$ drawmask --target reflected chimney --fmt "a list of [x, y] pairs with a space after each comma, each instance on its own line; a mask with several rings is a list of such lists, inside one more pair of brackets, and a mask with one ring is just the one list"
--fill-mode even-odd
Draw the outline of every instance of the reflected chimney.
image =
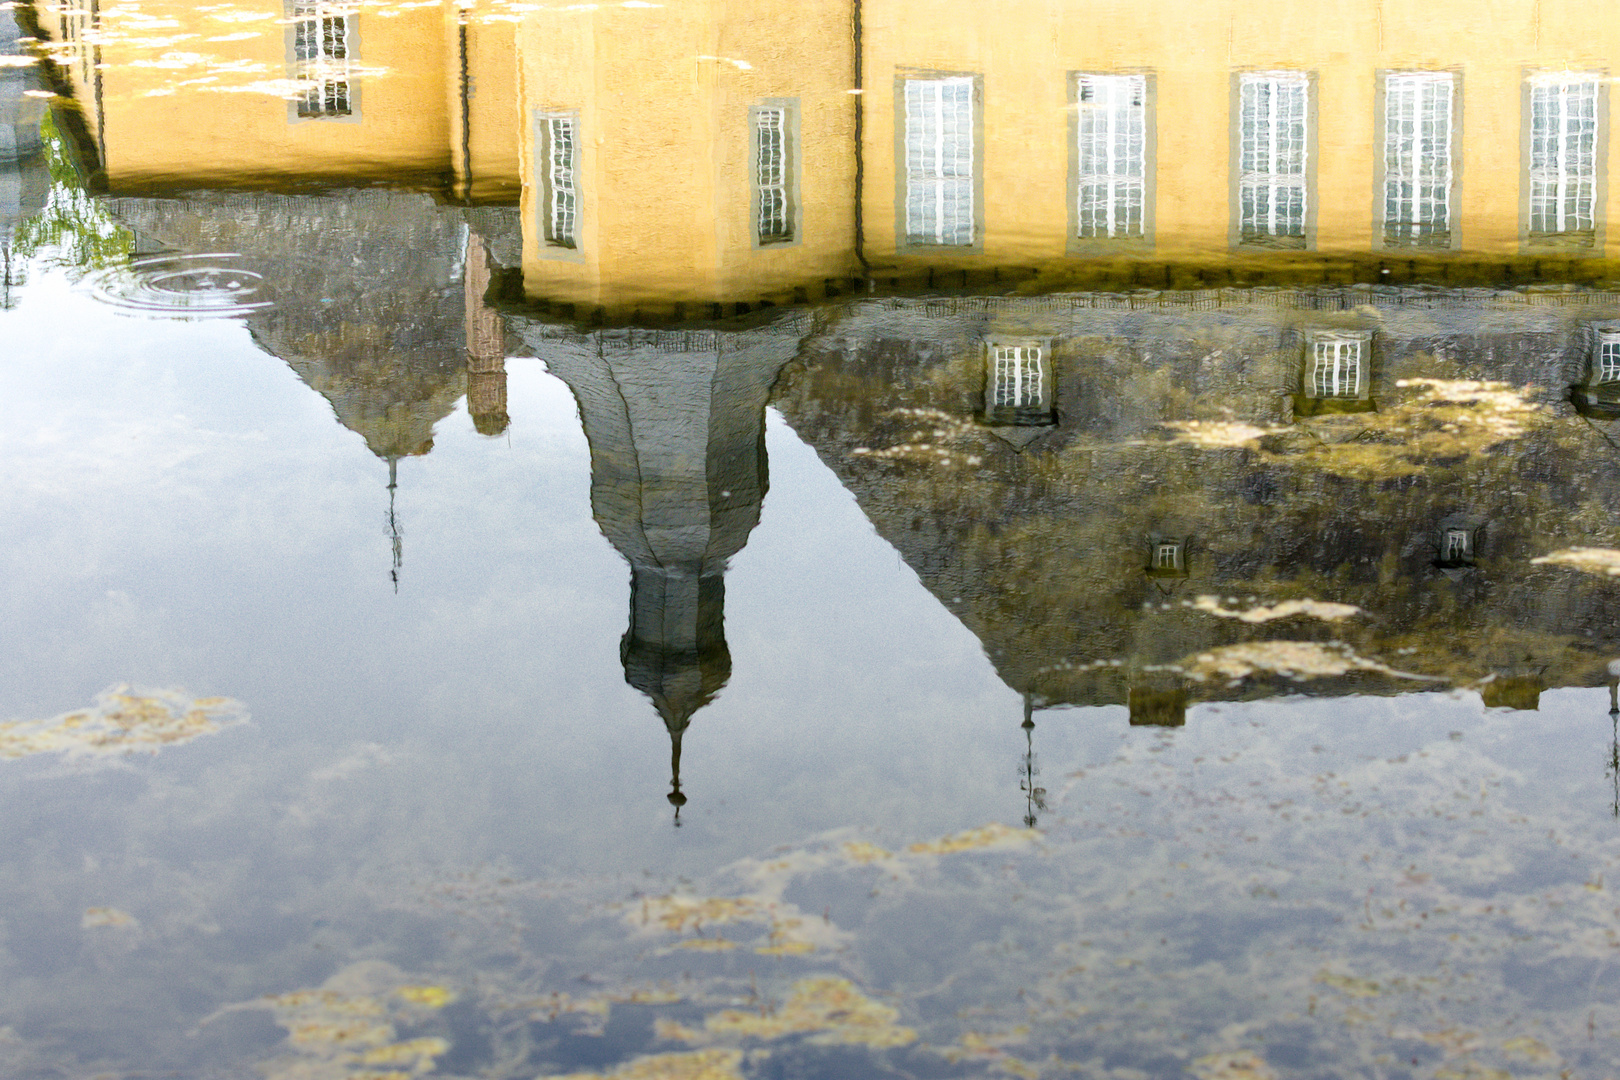
[[507, 408], [507, 377], [505, 367], [505, 328], [503, 318], [484, 302], [491, 280], [489, 257], [483, 239], [475, 232], [468, 233], [464, 275], [468, 407], [476, 429], [481, 435], [492, 436], [503, 434], [509, 423]]

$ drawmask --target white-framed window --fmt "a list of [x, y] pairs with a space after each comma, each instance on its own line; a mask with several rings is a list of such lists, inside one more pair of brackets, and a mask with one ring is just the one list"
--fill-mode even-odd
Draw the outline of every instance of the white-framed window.
[[794, 209], [792, 205], [792, 129], [787, 106], [765, 105], [753, 110], [753, 123], [755, 218], [755, 238], [758, 245], [788, 243], [795, 239]]
[[572, 114], [548, 114], [541, 117], [542, 154], [543, 208], [544, 239], [547, 246], [570, 249], [578, 247], [579, 199], [577, 180], [579, 145], [578, 118]]
[[1162, 540], [1154, 542], [1153, 549], [1153, 570], [1180, 570], [1183, 566], [1183, 544], [1179, 541], [1166, 541]]
[[1046, 390], [1042, 367], [1043, 349], [1039, 346], [1010, 346], [992, 345], [991, 350], [991, 372], [992, 384], [990, 402], [993, 408], [1027, 409], [1044, 407], [1046, 402]]
[[1364, 387], [1365, 339], [1350, 335], [1325, 334], [1314, 336], [1310, 341], [1310, 364], [1306, 383], [1309, 396], [1321, 399], [1361, 397]]
[[1147, 77], [1141, 74], [1083, 74], [1076, 76], [1077, 146], [1076, 234], [1079, 239], [1142, 238], [1145, 234], [1147, 154]]
[[1620, 383], [1620, 329], [1613, 330], [1600, 330], [1597, 337], [1596, 354], [1594, 358], [1592, 382], [1596, 384]]
[[1304, 72], [1276, 71], [1242, 73], [1239, 86], [1238, 183], [1239, 239], [1244, 242], [1291, 241], [1303, 242], [1306, 236], [1308, 185], [1309, 104], [1310, 80]]
[[1531, 76], [1529, 90], [1529, 232], [1533, 235], [1549, 236], [1591, 234], [1595, 231], [1599, 127], [1599, 77], [1593, 74], [1562, 72]]
[[907, 244], [939, 246], [973, 246], [976, 242], [975, 215], [975, 79], [969, 75], [938, 78], [908, 78], [903, 81], [905, 180], [905, 232]]
[[1465, 562], [1473, 559], [1473, 532], [1467, 528], [1453, 527], [1445, 531], [1442, 553], [1443, 562]]
[[1385, 243], [1449, 244], [1451, 232], [1451, 203], [1454, 165], [1453, 148], [1457, 77], [1451, 72], [1402, 72], [1387, 74], [1384, 85], [1383, 210]]
[[294, 77], [300, 88], [295, 103], [297, 117], [304, 119], [347, 117], [352, 114], [353, 36], [352, 16], [346, 6], [322, 0], [293, 0], [291, 10]]

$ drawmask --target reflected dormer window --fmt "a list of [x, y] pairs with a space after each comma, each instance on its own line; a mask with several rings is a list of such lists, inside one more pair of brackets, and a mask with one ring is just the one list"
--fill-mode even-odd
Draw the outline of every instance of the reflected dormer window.
[[1473, 560], [1473, 537], [1470, 530], [1458, 528], [1453, 528], [1446, 531], [1442, 559], [1449, 562], [1467, 562]]
[[1370, 332], [1353, 330], [1318, 330], [1306, 332], [1305, 355], [1299, 395], [1295, 404], [1296, 415], [1312, 415], [1323, 412], [1354, 412], [1371, 410], [1371, 370], [1372, 336]]
[[1620, 324], [1588, 326], [1588, 351], [1583, 379], [1571, 387], [1570, 399], [1579, 413], [1590, 418], [1609, 420], [1620, 418]]
[[1620, 383], [1620, 328], [1598, 330], [1591, 382], [1596, 385]]
[[342, 6], [320, 0], [294, 0], [290, 7], [294, 77], [301, 87], [294, 103], [297, 117], [303, 119], [348, 117], [352, 115], [352, 17]]
[[1309, 385], [1312, 396], [1320, 398], [1355, 398], [1361, 396], [1364, 378], [1363, 373], [1362, 341], [1356, 338], [1333, 336], [1321, 336], [1312, 342], [1312, 364]]
[[993, 342], [988, 345], [986, 400], [986, 417], [992, 424], [1051, 424], [1053, 410], [1050, 366], [1047, 347], [1041, 343], [1007, 343]]
[[1452, 571], [1463, 570], [1475, 566], [1480, 535], [1484, 525], [1478, 519], [1459, 514], [1448, 517], [1439, 523], [1435, 536], [1435, 547], [1437, 554], [1435, 565], [1439, 569]]
[[1149, 544], [1149, 559], [1146, 571], [1150, 577], [1183, 577], [1187, 575], [1186, 553], [1187, 543], [1186, 538], [1154, 537]]

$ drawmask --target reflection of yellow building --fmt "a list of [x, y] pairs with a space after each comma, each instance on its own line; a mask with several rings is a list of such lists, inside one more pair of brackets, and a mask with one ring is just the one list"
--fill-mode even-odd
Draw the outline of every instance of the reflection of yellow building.
[[[1600, 229], [1612, 209], [1604, 183], [1617, 148], [1607, 136], [1607, 76], [1620, 52], [1620, 8], [1558, 0], [1501, 0], [1464, 6], [1413, 0], [1321, 6], [1282, 0], [1225, 0], [1144, 5], [1112, 0], [1073, 4], [996, 0], [967, 5], [941, 0], [870, 0], [865, 4], [866, 116], [864, 216], [873, 266], [926, 262], [954, 267], [1117, 254], [1194, 259], [1245, 247], [1240, 190], [1245, 181], [1239, 144], [1246, 112], [1260, 143], [1293, 78], [1302, 109], [1304, 226], [1297, 245], [1332, 254], [1471, 252], [1496, 256], [1533, 253], [1526, 212], [1528, 127], [1533, 84], [1551, 72], [1573, 72], [1591, 95], [1593, 158], [1588, 169], [1592, 224], [1565, 220], [1572, 240], [1605, 240]], [[1148, 227], [1077, 236], [1076, 207], [1084, 178], [1130, 172], [1118, 158], [1140, 153]], [[1108, 152], [1089, 153], [1080, 129], [1110, 108], [1081, 100], [1076, 85], [1084, 75], [1141, 75], [1146, 93], [1139, 116], [1146, 129], [1139, 149], [1103, 135]], [[1432, 203], [1445, 202], [1446, 236], [1428, 245], [1383, 225], [1384, 180], [1398, 187], [1415, 151]], [[929, 244], [927, 217], [907, 223], [906, 199], [956, 167], [971, 175], [940, 202], [969, 224], [963, 233]], [[927, 145], [942, 107], [917, 92], [956, 78], [966, 88], [967, 134], [941, 151]], [[1415, 101], [1388, 92], [1388, 76], [1420, 72], [1439, 74], [1446, 85]], [[1439, 118], [1422, 147], [1401, 143], [1399, 126], [1424, 110]], [[1273, 83], [1244, 102], [1244, 75]]]
[[70, 79], [110, 187], [115, 191], [172, 183], [191, 186], [289, 181], [348, 182], [382, 178], [431, 185], [453, 180], [463, 195], [509, 192], [516, 181], [515, 107], [510, 23], [490, 21], [462, 5], [344, 4], [323, 0], [258, 0], [203, 6], [172, 0], [98, 11], [89, 0], [38, 0], [35, 13], [42, 29], [56, 40], [59, 68]]
[[525, 284], [530, 295], [583, 305], [627, 307], [646, 302], [744, 300], [769, 293], [791, 299], [794, 288], [847, 276], [855, 265], [853, 45], [849, 0], [734, 5], [718, 0], [690, 0], [662, 5], [582, 5], [530, 16], [517, 30], [524, 100]]
[[1564, 0], [1487, 0], [1482, 4], [1358, 0], [1329, 9], [1281, 0], [1128, 4], [1120, 0], [861, 0], [631, 2], [538, 7], [496, 0], [416, 4], [377, 0], [254, 0], [199, 9], [174, 0], [89, 14], [90, 0], [36, 1], [42, 23], [59, 45], [116, 190], [174, 178], [197, 184], [272, 178], [422, 177], [460, 199], [522, 201], [524, 292], [575, 313], [730, 315], [741, 305], [816, 297], [850, 276], [943, 286], [982, 285], [1035, 273], [1047, 284], [1222, 284], [1301, 275], [1346, 280], [1585, 278], [1610, 272], [1593, 258], [1615, 256], [1609, 179], [1618, 149], [1609, 135], [1609, 75], [1620, 52], [1620, 3]]

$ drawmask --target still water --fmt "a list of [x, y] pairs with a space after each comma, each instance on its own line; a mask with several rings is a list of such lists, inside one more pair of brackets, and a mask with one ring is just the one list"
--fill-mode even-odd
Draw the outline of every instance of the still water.
[[1014, 1078], [1611, 1078], [1620, 1073], [1620, 640], [1620, 278], [1609, 74], [1620, 62], [1620, 9], [1606, 2], [954, 0], [682, 0], [589, 4], [367, 0], [22, 0], [0, 10], [0, 1077], [216, 1080]]

